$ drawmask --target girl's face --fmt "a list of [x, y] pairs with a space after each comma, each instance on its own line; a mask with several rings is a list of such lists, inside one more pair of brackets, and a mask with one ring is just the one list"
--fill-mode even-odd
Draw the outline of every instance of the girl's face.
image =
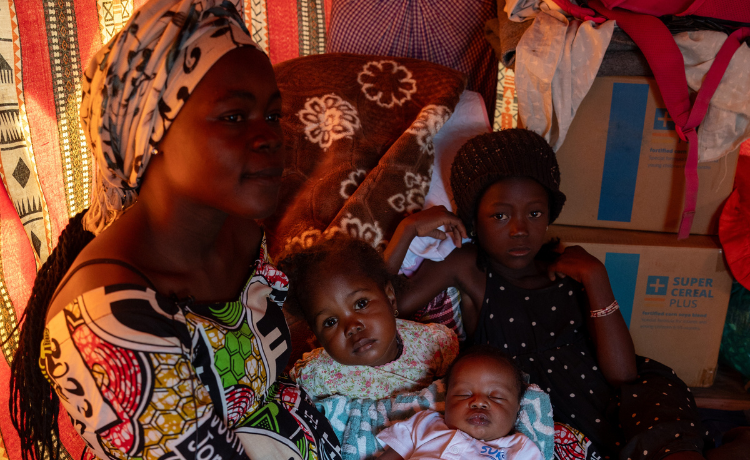
[[378, 366], [386, 364], [396, 359], [398, 352], [396, 324], [394, 313], [396, 309], [396, 300], [394, 290], [389, 281], [384, 288], [358, 270], [354, 270], [340, 263], [335, 265], [327, 262], [326, 267], [321, 267], [319, 279], [309, 299], [312, 307], [307, 316], [312, 329], [321, 344], [334, 360], [344, 365], [357, 365]]
[[459, 429], [476, 439], [488, 441], [508, 435], [514, 426], [520, 406], [514, 371], [507, 363], [483, 356], [469, 356], [455, 364], [446, 393], [445, 410], [445, 424], [452, 429]]
[[227, 213], [255, 219], [267, 217], [276, 207], [284, 164], [282, 152], [281, 99], [271, 64], [267, 56], [252, 47], [245, 47], [230, 51], [216, 62], [200, 81], [179, 113], [159, 145], [160, 155], [152, 156], [152, 161], [163, 161], [163, 185], [176, 195], [199, 205], [222, 210]]
[[534, 259], [544, 242], [549, 219], [549, 197], [546, 189], [533, 179], [522, 177], [514, 177], [501, 180], [488, 188], [480, 200], [477, 211], [475, 226], [479, 244], [491, 260], [494, 268], [504, 268], [512, 271], [528, 269], [533, 266]]

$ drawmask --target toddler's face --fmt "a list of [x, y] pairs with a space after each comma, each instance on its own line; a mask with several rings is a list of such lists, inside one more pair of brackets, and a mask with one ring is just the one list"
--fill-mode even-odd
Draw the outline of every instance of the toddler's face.
[[533, 179], [522, 177], [502, 179], [488, 188], [483, 195], [478, 205], [475, 225], [479, 244], [493, 261], [512, 270], [521, 270], [530, 266], [545, 240], [546, 229], [549, 221], [549, 197], [546, 189]]
[[390, 283], [384, 288], [360, 271], [340, 266], [334, 267], [327, 263], [325, 269], [321, 271], [320, 279], [310, 296], [310, 300], [312, 307], [307, 316], [309, 324], [321, 344], [335, 361], [347, 365], [357, 365], [378, 366], [386, 364], [394, 360], [398, 353], [396, 322], [394, 314], [396, 303], [394, 291]]
[[445, 424], [452, 429], [459, 429], [476, 439], [490, 441], [507, 435], [513, 429], [520, 407], [520, 403], [513, 369], [507, 364], [488, 357], [478, 356], [469, 356], [456, 364], [452, 372], [445, 402]]

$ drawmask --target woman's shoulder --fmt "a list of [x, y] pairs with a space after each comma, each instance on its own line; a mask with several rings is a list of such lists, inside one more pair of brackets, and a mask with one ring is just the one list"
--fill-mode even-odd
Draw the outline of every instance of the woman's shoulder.
[[98, 250], [95, 246], [96, 238], [75, 259], [56, 287], [47, 315], [47, 323], [68, 305], [81, 295], [101, 288], [106, 289], [111, 286], [128, 285], [153, 288], [151, 281], [133, 264], [129, 262], [121, 254]]
[[[162, 349], [163, 352], [180, 352], [181, 343], [186, 341], [186, 319], [178, 305], [172, 300], [160, 295], [148, 287], [131, 283], [122, 283], [95, 287], [82, 292], [53, 315], [47, 322], [47, 333], [50, 338], [60, 342], [68, 340], [79, 342], [90, 332], [94, 333], [99, 337], [98, 341], [105, 341], [114, 346], [123, 346], [127, 348], [142, 346], [149, 348]], [[183, 325], [182, 329], [177, 324]]]

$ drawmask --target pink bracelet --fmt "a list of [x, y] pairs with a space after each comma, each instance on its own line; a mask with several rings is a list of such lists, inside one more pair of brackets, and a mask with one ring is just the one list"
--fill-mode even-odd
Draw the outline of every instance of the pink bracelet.
[[592, 318], [597, 318], [607, 316], [613, 313], [619, 309], [619, 303], [615, 300], [607, 307], [602, 309], [594, 310], [589, 313]]

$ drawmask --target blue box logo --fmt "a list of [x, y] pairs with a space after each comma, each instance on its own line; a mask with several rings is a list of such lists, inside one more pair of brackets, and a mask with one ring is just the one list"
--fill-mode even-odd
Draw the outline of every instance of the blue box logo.
[[668, 112], [666, 108], [656, 108], [655, 111], [654, 125], [653, 128], [655, 130], [668, 130], [675, 131], [675, 123]]
[[665, 276], [649, 276], [647, 280], [646, 295], [666, 296], [669, 282], [669, 277]]

